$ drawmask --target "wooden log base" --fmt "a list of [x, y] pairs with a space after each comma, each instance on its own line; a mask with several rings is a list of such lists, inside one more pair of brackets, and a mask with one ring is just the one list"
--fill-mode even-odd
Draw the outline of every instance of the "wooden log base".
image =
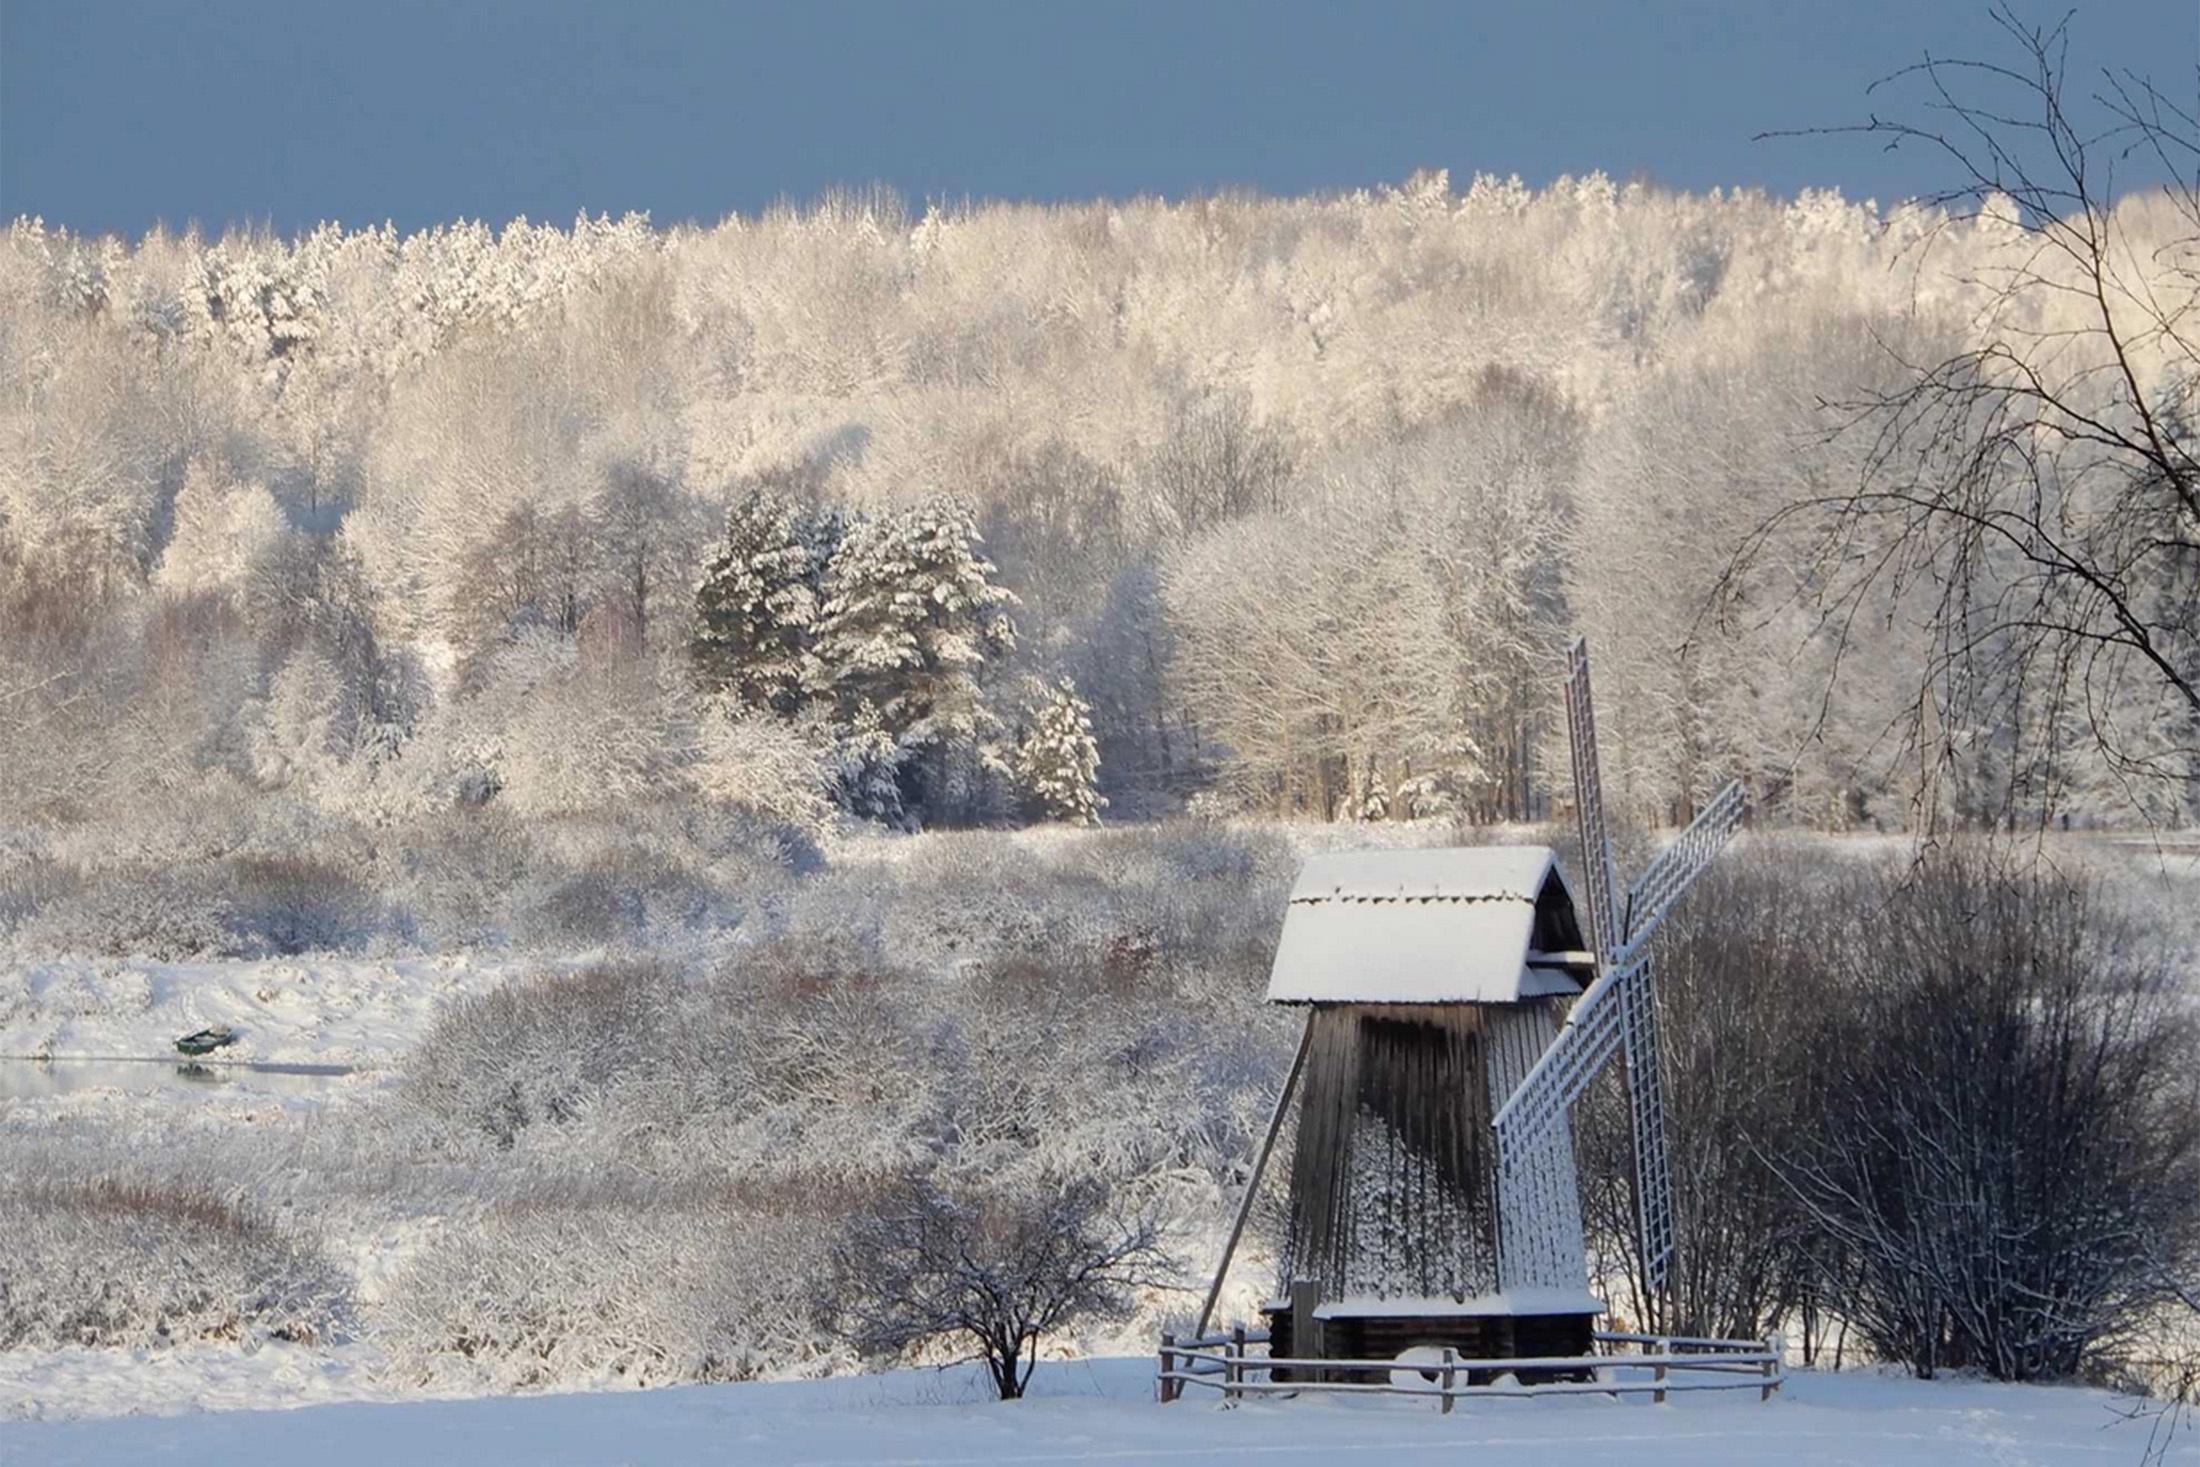
[[[1453, 1349], [1460, 1358], [1458, 1368], [1463, 1385], [1492, 1384], [1498, 1372], [1474, 1369], [1474, 1360], [1528, 1359], [1578, 1355], [1585, 1357], [1581, 1368], [1520, 1371], [1521, 1384], [1593, 1380], [1595, 1367], [1593, 1330], [1596, 1315], [1579, 1313], [1544, 1315], [1358, 1316], [1325, 1320], [1319, 1357], [1361, 1360], [1389, 1359], [1415, 1347]], [[1271, 1358], [1315, 1357], [1294, 1347], [1291, 1312], [1288, 1308], [1263, 1311], [1270, 1333]], [[1380, 1383], [1370, 1372], [1337, 1372], [1338, 1379]], [[1432, 1365], [1422, 1368], [1433, 1384], [1440, 1369]], [[1290, 1370], [1272, 1372], [1278, 1382], [1294, 1378]]]

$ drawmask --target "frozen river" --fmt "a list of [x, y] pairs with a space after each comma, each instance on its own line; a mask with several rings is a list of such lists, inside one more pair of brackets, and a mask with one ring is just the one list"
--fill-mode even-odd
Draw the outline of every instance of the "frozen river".
[[182, 1100], [202, 1097], [264, 1095], [289, 1099], [314, 1096], [334, 1080], [360, 1073], [357, 1067], [333, 1064], [186, 1060], [179, 1057], [0, 1057], [0, 1101], [42, 1099], [102, 1091], [161, 1095]]

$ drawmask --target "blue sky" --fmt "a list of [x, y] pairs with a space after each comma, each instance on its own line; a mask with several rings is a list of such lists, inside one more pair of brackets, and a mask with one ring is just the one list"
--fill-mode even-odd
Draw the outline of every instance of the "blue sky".
[[[776, 6], [611, 0], [0, 0], [0, 217], [32, 213], [86, 232], [263, 221], [288, 232], [324, 219], [416, 226], [456, 218], [569, 220], [576, 211], [648, 210], [660, 223], [721, 217], [846, 184], [883, 183], [924, 198], [1076, 198], [1250, 186], [1270, 193], [1342, 188], [1400, 179], [1419, 166], [1518, 174], [1532, 182], [1594, 170], [1676, 186], [1835, 187], [1888, 200], [1947, 182], [1935, 160], [1851, 136], [1751, 141], [1757, 132], [1859, 121], [1870, 80], [1926, 53], [1981, 54], [1997, 43], [1984, 5], [1926, 0], [1674, 0], [1472, 3], [874, 3], [823, 0]], [[2190, 96], [2200, 49], [2200, 0], [2090, 0], [2075, 14], [2073, 64], [2089, 84], [2101, 66], [2135, 67]]]

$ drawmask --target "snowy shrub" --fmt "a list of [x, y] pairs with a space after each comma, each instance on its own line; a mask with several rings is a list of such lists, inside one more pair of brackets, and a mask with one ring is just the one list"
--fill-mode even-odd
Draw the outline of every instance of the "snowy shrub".
[[947, 962], [1034, 950], [1064, 943], [1090, 945], [1106, 925], [1106, 895], [1090, 882], [1064, 879], [1019, 844], [976, 832], [929, 837], [893, 874], [893, 884], [884, 894], [884, 936], [890, 950]]
[[831, 1231], [823, 1209], [844, 1205], [830, 1194], [741, 1196], [717, 1187], [688, 1188], [607, 1193], [600, 1189], [492, 1204], [482, 1215], [455, 1221], [399, 1273], [374, 1316], [379, 1340], [394, 1369], [416, 1380], [515, 1389], [614, 1381], [639, 1386], [822, 1372], [837, 1361], [832, 1343], [813, 1319]]
[[542, 873], [520, 896], [513, 913], [513, 937], [538, 948], [572, 950], [624, 944], [731, 920], [722, 892], [673, 855], [660, 849], [629, 845], [600, 850], [575, 868]]
[[256, 701], [247, 712], [247, 746], [253, 776], [265, 787], [309, 794], [324, 791], [340, 778], [361, 737], [363, 720], [356, 689], [347, 685], [345, 670], [320, 649], [308, 643], [294, 651], [274, 676], [265, 699]]
[[377, 852], [377, 881], [394, 908], [393, 918], [423, 949], [452, 950], [487, 943], [507, 932], [515, 899], [538, 864], [538, 842], [530, 828], [506, 810], [490, 807], [453, 810], [440, 818], [412, 823], [390, 833]]
[[699, 755], [691, 776], [704, 798], [751, 812], [811, 834], [823, 829], [833, 810], [832, 792], [840, 770], [831, 732], [816, 721], [796, 722], [745, 709], [726, 694], [706, 701], [699, 723]]
[[826, 864], [817, 829], [796, 824], [779, 815], [742, 806], [701, 803], [673, 808], [648, 821], [649, 830], [669, 837], [675, 833], [683, 848], [693, 852], [693, 860], [723, 889], [743, 897], [785, 886], [789, 878], [822, 872]]
[[148, 957], [163, 960], [236, 955], [235, 908], [222, 870], [212, 864], [182, 867], [111, 867], [83, 873], [74, 890], [54, 897], [20, 926], [16, 941], [22, 950], [33, 953]]
[[781, 938], [739, 949], [699, 993], [694, 1035], [704, 1044], [696, 1062], [713, 1067], [724, 1084], [714, 1103], [754, 1141], [757, 1165], [783, 1174], [809, 1169], [843, 1179], [906, 1166], [936, 1147], [942, 1077], [928, 1048], [922, 980], [859, 943], [835, 936]]
[[1070, 871], [1089, 874], [1109, 882], [1165, 887], [1179, 883], [1206, 883], [1241, 890], [1266, 877], [1296, 875], [1297, 857], [1273, 832], [1204, 821], [1184, 820], [1115, 830], [1069, 844], [1064, 849], [1063, 865]]
[[611, 1086], [662, 1049], [661, 1028], [674, 1021], [677, 980], [654, 963], [599, 963], [577, 971], [541, 973], [512, 981], [487, 993], [459, 1000], [445, 1009], [406, 1060], [399, 1093], [407, 1107], [437, 1123], [453, 1138], [484, 1137], [499, 1147], [512, 1148], [529, 1126], [568, 1123], [601, 1099]]
[[681, 669], [660, 665], [627, 641], [612, 616], [596, 641], [568, 638], [540, 629], [528, 631], [495, 658], [482, 699], [482, 763], [499, 799], [525, 818], [542, 818], [599, 811], [662, 798], [680, 788], [693, 751], [693, 710]]
[[1136, 944], [1152, 944], [1160, 961], [1200, 992], [1250, 1001], [1260, 996], [1272, 958], [1280, 911], [1299, 865], [1296, 855], [1275, 834], [1186, 821], [1157, 826], [1116, 829], [1068, 845], [1059, 867], [1062, 877], [1094, 882], [1107, 892], [1115, 933]]
[[383, 924], [382, 905], [353, 872], [331, 861], [300, 855], [241, 857], [229, 863], [234, 889], [229, 919], [241, 949], [285, 955], [354, 948], [368, 941]]
[[0, 860], [0, 934], [13, 934], [48, 907], [69, 899], [81, 884], [74, 868], [46, 859]]
[[317, 1248], [273, 1225], [256, 1211], [186, 1183], [110, 1178], [14, 1182], [0, 1194], [0, 1350], [80, 1347], [154, 1348], [199, 1340], [261, 1338], [311, 1342], [328, 1340], [345, 1329], [349, 1309], [346, 1279]]

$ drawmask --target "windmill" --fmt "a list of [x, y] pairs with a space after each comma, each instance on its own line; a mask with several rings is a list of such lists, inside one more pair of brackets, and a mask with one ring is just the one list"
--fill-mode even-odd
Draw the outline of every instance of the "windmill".
[[1665, 1287], [1675, 1229], [1648, 938], [1739, 826], [1744, 804], [1738, 784], [1728, 788], [1623, 892], [1606, 830], [1585, 643], [1571, 647], [1566, 696], [1584, 858], [1580, 905], [1547, 847], [1502, 847], [1342, 852], [1310, 858], [1291, 894], [1269, 984], [1269, 1001], [1306, 1007], [1307, 1021], [1196, 1328], [1204, 1333], [1273, 1147], [1297, 1096], [1299, 1123], [1277, 1294], [1265, 1307], [1276, 1358], [1371, 1359], [1438, 1345], [1481, 1359], [1588, 1354], [1602, 1302], [1589, 1293], [1571, 1124], [1572, 1106], [1615, 1057], [1625, 1064], [1633, 1138], [1639, 1240], [1649, 1291]]

